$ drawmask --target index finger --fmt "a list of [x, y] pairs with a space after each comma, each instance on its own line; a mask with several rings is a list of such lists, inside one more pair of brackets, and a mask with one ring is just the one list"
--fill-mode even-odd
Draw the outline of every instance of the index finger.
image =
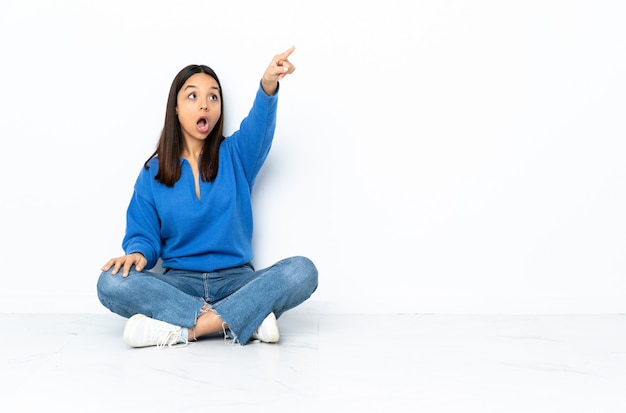
[[291, 46], [289, 49], [282, 53], [278, 55], [277, 54], [278, 60], [285, 60], [292, 54], [295, 49], [295, 46]]

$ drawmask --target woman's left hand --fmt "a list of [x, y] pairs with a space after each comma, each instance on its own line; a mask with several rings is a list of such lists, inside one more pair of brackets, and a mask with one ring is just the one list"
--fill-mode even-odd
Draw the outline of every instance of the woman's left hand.
[[272, 95], [276, 92], [278, 85], [278, 81], [282, 79], [287, 75], [292, 73], [295, 71], [295, 67], [288, 59], [291, 54], [295, 49], [294, 45], [286, 51], [275, 56], [266, 70], [262, 78], [262, 85], [263, 89], [268, 95]]

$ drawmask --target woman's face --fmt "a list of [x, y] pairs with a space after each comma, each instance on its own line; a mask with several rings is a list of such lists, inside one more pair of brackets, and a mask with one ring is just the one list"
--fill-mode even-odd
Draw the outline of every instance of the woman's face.
[[181, 127], [183, 136], [185, 140], [204, 140], [210, 133], [218, 121], [221, 115], [221, 93], [217, 81], [209, 75], [203, 73], [199, 73], [191, 76], [184, 84], [178, 93], [176, 111]]

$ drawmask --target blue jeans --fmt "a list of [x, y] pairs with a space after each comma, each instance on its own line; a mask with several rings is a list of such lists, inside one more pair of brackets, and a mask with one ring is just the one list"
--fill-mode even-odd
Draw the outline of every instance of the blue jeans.
[[127, 278], [121, 277], [121, 271], [116, 275], [111, 275], [111, 270], [101, 273], [97, 285], [98, 298], [103, 305], [114, 313], [127, 318], [139, 313], [181, 327], [190, 328], [194, 326], [204, 304], [209, 303], [214, 310], [228, 326], [235, 342], [245, 345], [259, 325], [270, 312], [274, 312], [277, 318], [283, 313], [307, 300], [317, 288], [318, 274], [316, 267], [307, 257], [293, 257], [282, 260], [266, 269], [255, 270], [251, 264], [207, 273], [169, 269], [162, 273], [147, 271], [137, 272], [132, 268]]

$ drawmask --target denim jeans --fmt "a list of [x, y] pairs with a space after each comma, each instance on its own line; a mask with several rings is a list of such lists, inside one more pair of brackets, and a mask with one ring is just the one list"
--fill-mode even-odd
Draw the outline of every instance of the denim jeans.
[[235, 342], [245, 346], [251, 336], [267, 315], [273, 311], [278, 319], [284, 312], [300, 304], [310, 297], [317, 287], [318, 279], [317, 269], [309, 259], [304, 257], [290, 257], [264, 269], [256, 270], [250, 264], [208, 273], [168, 269], [163, 274], [151, 271], [138, 272], [132, 268], [127, 278], [121, 277], [122, 270], [115, 275], [111, 275], [111, 270], [101, 273], [97, 285], [98, 298], [103, 305], [114, 313], [127, 318], [138, 313], [185, 328], [190, 328], [194, 326], [204, 304], [208, 303], [227, 325]]

